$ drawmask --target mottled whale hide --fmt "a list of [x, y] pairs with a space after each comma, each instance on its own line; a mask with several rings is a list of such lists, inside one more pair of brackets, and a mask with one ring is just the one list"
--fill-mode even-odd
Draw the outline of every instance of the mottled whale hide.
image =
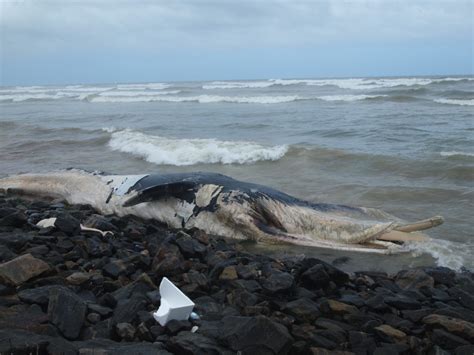
[[162, 222], [173, 228], [199, 228], [212, 235], [220, 235], [230, 238], [270, 243], [286, 243], [335, 249], [374, 252], [386, 254], [403, 251], [403, 243], [406, 233], [396, 231], [425, 229], [443, 222], [439, 217], [421, 223], [422, 227], [408, 228], [401, 220], [378, 209], [303, 201], [276, 190], [260, 185], [239, 181], [221, 174], [209, 173], [190, 173], [135, 175], [103, 175], [74, 169], [65, 171], [43, 174], [25, 174], [0, 179], [0, 188], [5, 193], [50, 198], [61, 198], [72, 204], [89, 204], [103, 214], [133, 215]]

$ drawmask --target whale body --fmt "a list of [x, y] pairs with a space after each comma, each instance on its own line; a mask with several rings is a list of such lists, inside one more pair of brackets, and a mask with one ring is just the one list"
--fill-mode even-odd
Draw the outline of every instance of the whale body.
[[200, 172], [194, 173], [131, 175], [107, 175], [72, 169], [71, 170], [40, 174], [24, 174], [0, 179], [0, 190], [6, 194], [29, 196], [37, 198], [61, 198], [72, 204], [89, 204], [102, 214], [131, 215], [162, 222], [173, 228], [198, 228], [212, 235], [219, 235], [230, 238], [269, 243], [285, 243], [343, 250], [362, 251], [388, 254], [404, 251], [403, 242], [411, 240], [419, 240], [425, 238], [408, 232], [426, 229], [442, 223], [441, 217], [408, 225], [401, 220], [379, 209], [303, 201], [271, 188], [253, 183], [242, 182], [221, 174]]

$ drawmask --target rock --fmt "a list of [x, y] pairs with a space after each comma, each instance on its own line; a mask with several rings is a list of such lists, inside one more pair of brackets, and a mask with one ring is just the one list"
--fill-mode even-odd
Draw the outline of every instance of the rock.
[[167, 332], [171, 335], [174, 335], [183, 330], [190, 330], [192, 326], [190, 322], [186, 320], [182, 321], [175, 320], [171, 320], [166, 324], [165, 328]]
[[8, 307], [0, 312], [0, 329], [20, 329], [33, 332], [44, 333], [47, 326], [48, 316], [41, 309], [38, 305], [27, 306], [19, 304]]
[[87, 315], [87, 319], [90, 323], [94, 324], [98, 323], [101, 319], [101, 316], [97, 313], [90, 313]]
[[15, 258], [18, 255], [13, 252], [6, 246], [2, 245], [0, 245], [0, 262], [5, 262]]
[[194, 333], [183, 331], [176, 336], [171, 338], [168, 344], [169, 350], [177, 354], [189, 355], [196, 354], [229, 354], [229, 355], [233, 353], [224, 349], [214, 340], [198, 333]]
[[349, 331], [349, 341], [351, 345], [351, 349], [357, 354], [371, 354], [374, 350], [376, 348], [376, 344], [374, 338], [370, 335], [366, 333], [358, 331]]
[[19, 228], [26, 224], [27, 222], [27, 218], [25, 214], [21, 211], [16, 211], [2, 218], [0, 218], [0, 227], [10, 227]]
[[176, 245], [170, 244], [163, 244], [158, 251], [155, 256], [152, 262], [152, 270], [156, 275], [157, 277], [161, 276], [165, 276], [171, 274], [184, 271], [184, 264], [183, 266], [184, 259], [179, 249]]
[[312, 347], [308, 350], [310, 351], [309, 354], [314, 355], [353, 355], [354, 353], [346, 351], [328, 350], [323, 348], [317, 347]]
[[69, 284], [74, 285], [81, 285], [88, 281], [92, 276], [91, 274], [82, 272], [75, 272], [67, 277], [66, 279]]
[[327, 300], [327, 302], [329, 309], [333, 312], [337, 314], [354, 313], [358, 313], [359, 311], [355, 306], [349, 305], [345, 303], [329, 299], [331, 300]]
[[449, 333], [443, 330], [439, 329], [435, 329], [432, 333], [431, 338], [432, 341], [444, 349], [452, 350], [465, 345], [471, 345], [468, 341], [458, 336]]
[[404, 270], [399, 272], [396, 276], [396, 284], [403, 289], [417, 288], [426, 287], [434, 287], [434, 279], [424, 271], [420, 269], [412, 269], [410, 270]]
[[15, 251], [19, 252], [26, 244], [26, 243], [30, 242], [33, 238], [30, 236], [22, 234], [13, 234], [9, 233], [7, 234], [1, 234], [0, 237], [0, 245], [3, 245], [14, 251]]
[[406, 337], [406, 333], [392, 327], [392, 326], [385, 324], [379, 326], [374, 328], [374, 329], [379, 336], [384, 340], [393, 341], [398, 341], [402, 340]]
[[432, 326], [438, 326], [442, 327], [449, 332], [459, 335], [469, 340], [474, 340], [474, 324], [463, 320], [445, 316], [436, 314], [432, 314], [423, 318], [423, 323]]
[[452, 270], [446, 267], [431, 267], [429, 268], [425, 268], [425, 272], [433, 278], [435, 283], [450, 286], [454, 285], [454, 282], [456, 273]]
[[43, 261], [34, 257], [30, 254], [25, 254], [7, 262], [0, 265], [0, 279], [7, 283], [12, 284], [18, 286], [31, 279], [32, 278], [50, 270], [49, 265]]
[[357, 307], [362, 307], [365, 303], [364, 299], [358, 295], [356, 294], [344, 294], [346, 295], [342, 295], [339, 299], [339, 301], [344, 303], [353, 305]]
[[474, 310], [474, 296], [460, 289], [453, 287], [448, 290], [449, 295], [455, 299], [463, 306], [471, 310]]
[[103, 271], [105, 275], [111, 277], [115, 279], [119, 277], [118, 276], [122, 275], [127, 274], [127, 265], [124, 261], [119, 259], [115, 259], [110, 262], [104, 266]]
[[294, 280], [293, 276], [288, 273], [275, 270], [271, 273], [269, 277], [265, 278], [262, 284], [263, 289], [269, 293], [275, 293], [286, 292], [294, 286]]
[[177, 233], [177, 238], [175, 242], [184, 256], [188, 258], [196, 258], [194, 257], [203, 258], [207, 251], [206, 246], [200, 243], [184, 232], [181, 231]]
[[384, 298], [384, 302], [389, 305], [394, 307], [400, 310], [412, 310], [419, 309], [421, 306], [420, 302], [414, 299], [405, 297], [395, 296], [388, 296]]
[[78, 337], [85, 319], [87, 305], [77, 295], [66, 289], [57, 287], [50, 290], [50, 297], [48, 307], [48, 313], [50, 320], [61, 332], [65, 337], [72, 340]]
[[329, 285], [329, 283], [331, 280], [325, 269], [325, 267], [321, 264], [317, 264], [304, 272], [302, 275], [302, 279], [305, 284], [310, 287], [319, 288], [324, 288]]
[[102, 316], [103, 317], [107, 317], [114, 312], [113, 311], [111, 308], [99, 305], [98, 304], [88, 303], [87, 306], [89, 311], [96, 313]]
[[313, 301], [309, 299], [305, 298], [301, 298], [291, 302], [287, 303], [283, 310], [285, 312], [293, 316], [301, 322], [312, 322], [318, 318], [321, 314], [319, 310], [318, 305]]
[[90, 339], [92, 340], [78, 342], [74, 342], [74, 346], [80, 355], [128, 355], [132, 354], [143, 355], [172, 355], [168, 351], [164, 350], [163, 345], [159, 343], [150, 344], [146, 343], [115, 342], [107, 339]]
[[472, 345], [464, 345], [456, 348], [454, 354], [457, 355], [470, 355], [474, 354], [474, 344], [470, 344]]
[[378, 294], [366, 300], [366, 305], [376, 311], [382, 311], [388, 308], [387, 304], [384, 301], [384, 296], [380, 294]]
[[132, 323], [137, 316], [137, 313], [140, 311], [145, 310], [146, 306], [146, 302], [144, 298], [138, 295], [129, 299], [123, 300], [118, 302], [117, 306], [114, 312], [113, 319], [114, 324], [123, 323]]
[[106, 218], [100, 215], [94, 214], [90, 216], [82, 223], [86, 227], [98, 229], [102, 231], [110, 231], [114, 232], [118, 230], [117, 229], [114, 224], [113, 224]]
[[136, 331], [134, 327], [129, 323], [118, 323], [116, 326], [116, 331], [118, 335], [121, 339], [128, 340], [133, 340]]
[[77, 219], [70, 215], [66, 213], [60, 213], [56, 218], [56, 220], [54, 224], [57, 229], [63, 232], [67, 235], [71, 236], [75, 234], [80, 232], [80, 223]]
[[219, 277], [219, 280], [226, 281], [231, 281], [237, 279], [238, 277], [236, 270], [234, 266], [226, 266], [222, 271]]
[[268, 318], [264, 316], [250, 317], [241, 317], [231, 316], [223, 318], [220, 329], [220, 339], [228, 345], [234, 351], [241, 351], [249, 354], [256, 350], [259, 351], [264, 350], [267, 352], [271, 351], [275, 354], [287, 354], [293, 341], [286, 327], [278, 323], [272, 321]]
[[431, 309], [420, 309], [418, 310], [410, 310], [402, 311], [403, 318], [407, 319], [413, 322], [417, 322], [421, 320], [423, 318], [433, 312], [432, 311]]
[[0, 354], [47, 354], [46, 349], [50, 341], [50, 337], [16, 329], [0, 329]]
[[41, 306], [45, 306], [48, 304], [50, 291], [51, 289], [61, 287], [54, 285], [46, 285], [48, 286], [43, 286], [30, 289], [26, 289], [18, 292], [18, 296], [23, 302], [33, 304], [37, 304]]

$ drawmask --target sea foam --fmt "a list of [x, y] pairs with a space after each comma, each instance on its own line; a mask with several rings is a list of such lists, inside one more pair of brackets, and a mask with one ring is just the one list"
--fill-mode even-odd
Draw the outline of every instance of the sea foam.
[[474, 153], [467, 152], [453, 151], [444, 151], [440, 152], [440, 155], [445, 157], [458, 156], [463, 156], [474, 157]]
[[435, 99], [434, 101], [438, 103], [445, 104], [455, 105], [468, 106], [474, 106], [474, 99]]
[[150, 102], [154, 101], [169, 102], [187, 102], [210, 103], [218, 103], [222, 102], [233, 103], [244, 103], [267, 104], [273, 104], [289, 102], [308, 99], [297, 95], [275, 96], [229, 96], [209, 95], [187, 96], [156, 95], [156, 93], [153, 95], [142, 95], [131, 97], [125, 97], [97, 96], [87, 99], [91, 102]]
[[170, 165], [181, 166], [199, 164], [199, 163], [210, 164], [220, 163], [225, 164], [241, 164], [254, 163], [258, 161], [273, 161], [282, 158], [289, 149], [285, 145], [269, 147], [252, 142], [240, 141], [223, 141], [215, 139], [177, 139], [145, 134], [134, 130], [126, 129], [125, 130], [113, 131], [109, 143], [109, 147], [114, 150], [132, 154], [140, 157], [151, 163], [162, 165]]
[[370, 99], [378, 98], [382, 97], [386, 97], [388, 95], [328, 95], [324, 96], [320, 96], [317, 98], [326, 101], [349, 101], [347, 102], [356, 101]]

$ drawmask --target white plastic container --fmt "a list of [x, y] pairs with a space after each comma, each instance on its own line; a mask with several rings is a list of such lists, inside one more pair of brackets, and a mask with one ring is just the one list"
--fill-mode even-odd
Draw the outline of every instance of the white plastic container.
[[181, 290], [165, 277], [163, 277], [160, 286], [161, 303], [159, 309], [153, 313], [153, 316], [160, 325], [165, 326], [168, 321], [173, 320], [187, 320], [189, 317], [195, 305]]

